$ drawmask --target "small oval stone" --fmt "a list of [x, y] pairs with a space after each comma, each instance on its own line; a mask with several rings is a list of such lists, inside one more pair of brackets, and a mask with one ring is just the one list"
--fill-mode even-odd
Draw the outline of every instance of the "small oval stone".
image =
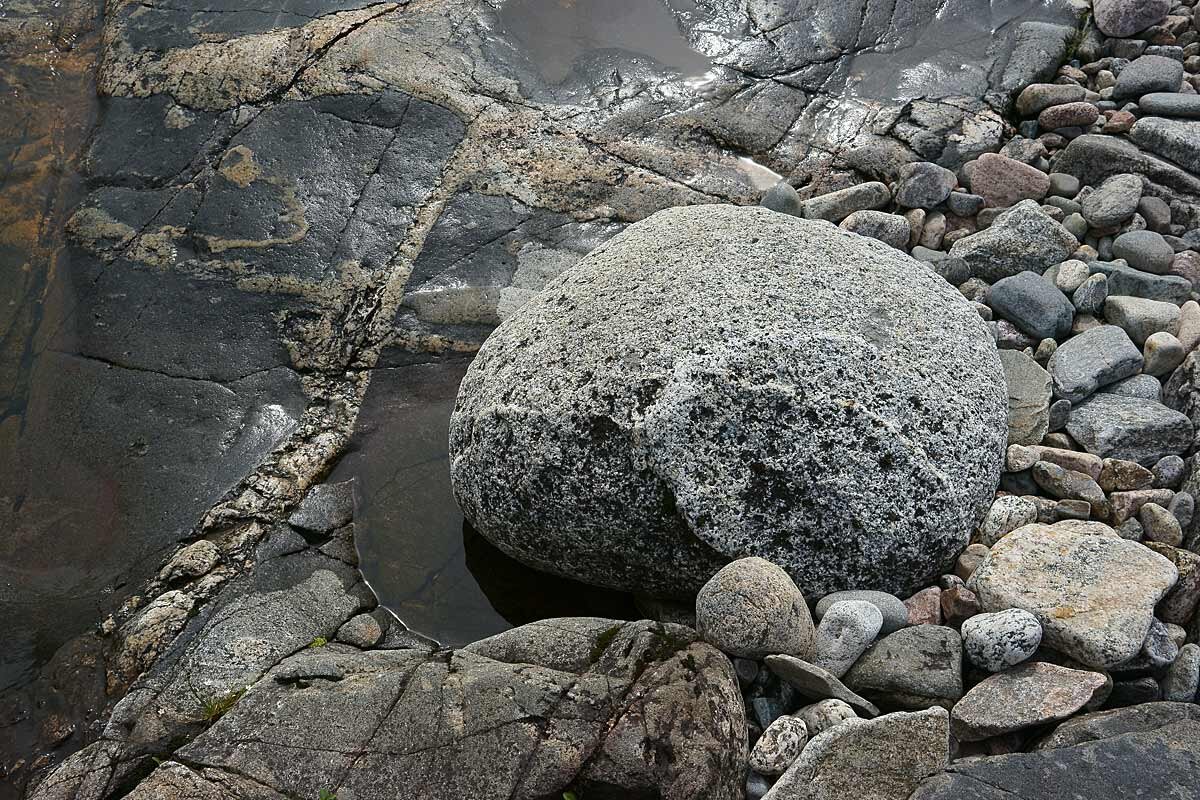
[[992, 613], [978, 614], [963, 622], [961, 630], [966, 656], [975, 665], [990, 672], [998, 672], [1022, 662], [1032, 656], [1041, 643], [1042, 629], [1036, 617], [1028, 611], [1014, 608]]
[[774, 776], [782, 775], [795, 760], [808, 742], [809, 735], [805, 721], [795, 716], [781, 716], [765, 729], [749, 755], [749, 765], [751, 769], [763, 775]]
[[825, 610], [816, 631], [816, 657], [814, 663], [840, 678], [844, 675], [878, 635], [883, 625], [883, 615], [875, 605], [861, 600], [838, 601]]
[[857, 715], [853, 708], [846, 702], [838, 699], [825, 699], [801, 708], [795, 715], [805, 722], [810, 737], [814, 737], [849, 719], [856, 719]]

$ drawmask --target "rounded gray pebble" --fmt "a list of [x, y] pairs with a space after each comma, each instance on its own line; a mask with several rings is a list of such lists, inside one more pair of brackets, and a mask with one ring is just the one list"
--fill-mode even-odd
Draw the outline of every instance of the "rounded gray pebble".
[[1154, 466], [1152, 470], [1154, 475], [1154, 488], [1165, 488], [1176, 489], [1182, 482], [1185, 476], [1186, 463], [1179, 455], [1168, 455], [1160, 459]]
[[998, 672], [1024, 661], [1034, 654], [1041, 642], [1042, 628], [1035, 616], [1027, 611], [1015, 608], [993, 613], [978, 614], [962, 622], [961, 632], [966, 656], [975, 665], [990, 672]]
[[760, 203], [761, 206], [777, 212], [799, 217], [802, 216], [801, 205], [801, 200], [795, 189], [786, 181], [781, 181], [765, 193]]
[[1160, 234], [1145, 229], [1123, 233], [1113, 241], [1113, 256], [1122, 259], [1135, 269], [1154, 274], [1162, 275], [1168, 272], [1174, 257], [1173, 249]]
[[878, 635], [883, 625], [883, 615], [874, 604], [860, 600], [849, 600], [834, 603], [824, 612], [816, 631], [815, 644], [816, 655], [814, 663], [840, 678], [846, 673]]
[[786, 571], [764, 559], [752, 557], [737, 560], [720, 569], [701, 589], [696, 598], [696, 628], [702, 638], [728, 654], [749, 658], [759, 658], [774, 654], [785, 654], [804, 659], [811, 655], [814, 634], [812, 620], [802, 594]]
[[834, 727], [847, 719], [856, 719], [857, 715], [853, 708], [845, 701], [830, 698], [803, 707], [794, 715], [804, 720], [810, 737], [814, 737]]
[[870, 590], [845, 590], [826, 595], [815, 606], [815, 617], [819, 622], [826, 611], [834, 604], [841, 601], [860, 600], [873, 604], [882, 613], [883, 621], [880, 633], [885, 635], [907, 626], [907, 609], [899, 598], [885, 592]]
[[755, 744], [749, 756], [749, 765], [752, 770], [763, 775], [770, 776], [782, 775], [798, 756], [808, 741], [809, 736], [804, 720], [794, 716], [782, 716], [769, 725]]

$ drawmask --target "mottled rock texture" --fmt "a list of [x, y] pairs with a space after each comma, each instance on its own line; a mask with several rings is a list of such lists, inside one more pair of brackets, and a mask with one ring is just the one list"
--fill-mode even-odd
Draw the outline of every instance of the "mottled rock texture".
[[[296, 654], [249, 688], [220, 720], [142, 782], [138, 797], [164, 797], [182, 782], [196, 796], [249, 798], [314, 796], [320, 788], [360, 798], [545, 797], [571, 789], [581, 794], [723, 799], [740, 797], [746, 751], [744, 710], [728, 659], [684, 627], [645, 622], [624, 623], [591, 617], [537, 622], [457, 650], [433, 654], [412, 650], [359, 652], [336, 645]], [[36, 798], [74, 797], [87, 777], [65, 769], [38, 790]], [[81, 765], [99, 753], [84, 751]]]
[[986, 613], [1018, 607], [1032, 613], [1043, 627], [1043, 643], [1088, 666], [1105, 669], [1136, 656], [1151, 627], [1155, 605], [1177, 581], [1178, 573], [1172, 562], [1137, 543], [1111, 537], [1073, 533], [1033, 523], [1000, 539], [969, 581]]
[[764, 557], [789, 571], [803, 592], [818, 594], [843, 588], [912, 589], [958, 552], [993, 496], [1007, 435], [1005, 382], [990, 336], [972, 308], [950, 286], [901, 253], [829, 226], [757, 209], [720, 206], [667, 210], [632, 228], [584, 260], [502, 325], [484, 346], [463, 382], [451, 425], [451, 474], [459, 504], [481, 533], [520, 561], [603, 585], [663, 593], [693, 591], [728, 558], [746, 553]]

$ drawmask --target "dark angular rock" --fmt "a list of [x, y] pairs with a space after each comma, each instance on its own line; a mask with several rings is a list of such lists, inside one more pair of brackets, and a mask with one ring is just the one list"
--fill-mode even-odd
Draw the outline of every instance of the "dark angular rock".
[[1142, 797], [1165, 800], [1175, 796], [1186, 797], [1200, 778], [1200, 769], [1195, 754], [1200, 745], [1200, 722], [1186, 720], [1150, 731], [1125, 734], [1068, 747], [984, 758], [955, 763], [946, 773], [929, 778], [910, 796], [910, 800], [1074, 800], [1079, 798]]
[[1073, 439], [1089, 452], [1105, 458], [1118, 458], [1136, 462], [1148, 467], [1164, 456], [1181, 454], [1191, 446], [1193, 434], [1192, 424], [1186, 416], [1163, 405], [1148, 401], [1108, 394], [1097, 394], [1087, 401], [1074, 406], [1067, 427]]
[[1073, 405], [1081, 402], [1100, 388], [1137, 374], [1143, 363], [1142, 353], [1121, 327], [1106, 325], [1093, 328], [1068, 340], [1059, 346], [1048, 361], [1047, 369], [1052, 379], [1055, 396], [1069, 400]]

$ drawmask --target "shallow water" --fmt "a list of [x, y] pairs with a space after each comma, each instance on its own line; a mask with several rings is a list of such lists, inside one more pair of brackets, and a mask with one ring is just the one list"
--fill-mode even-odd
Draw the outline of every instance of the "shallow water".
[[469, 363], [465, 358], [375, 370], [360, 416], [355, 440], [329, 480], [355, 479], [355, 520], [363, 571], [382, 601], [410, 627], [449, 645], [461, 645], [532, 620], [556, 616], [585, 615], [628, 617], [636, 613], [629, 597], [535, 572], [504, 555], [466, 525], [452, 495], [449, 477], [448, 437], [449, 421], [458, 387]]
[[[702, 76], [711, 66], [709, 58], [693, 49], [680, 31], [676, 19], [661, 0], [508, 0], [500, 10], [501, 33], [512, 37], [549, 83], [558, 83], [567, 78], [581, 58], [598, 51], [617, 50], [652, 59], [661, 65], [686, 77]], [[690, 2], [673, 4], [678, 8], [692, 6]]]
[[936, 99], [957, 94], [977, 95], [983, 93], [988, 83], [988, 73], [980, 64], [980, 56], [995, 44], [997, 34], [1009, 26], [1029, 18], [1066, 24], [1072, 21], [1066, 0], [987, 0], [987, 2], [949, 2], [944, 4], [932, 22], [917, 28], [912, 35], [897, 48], [860, 54], [853, 59], [847, 83], [848, 94], [867, 99], [886, 100]]

